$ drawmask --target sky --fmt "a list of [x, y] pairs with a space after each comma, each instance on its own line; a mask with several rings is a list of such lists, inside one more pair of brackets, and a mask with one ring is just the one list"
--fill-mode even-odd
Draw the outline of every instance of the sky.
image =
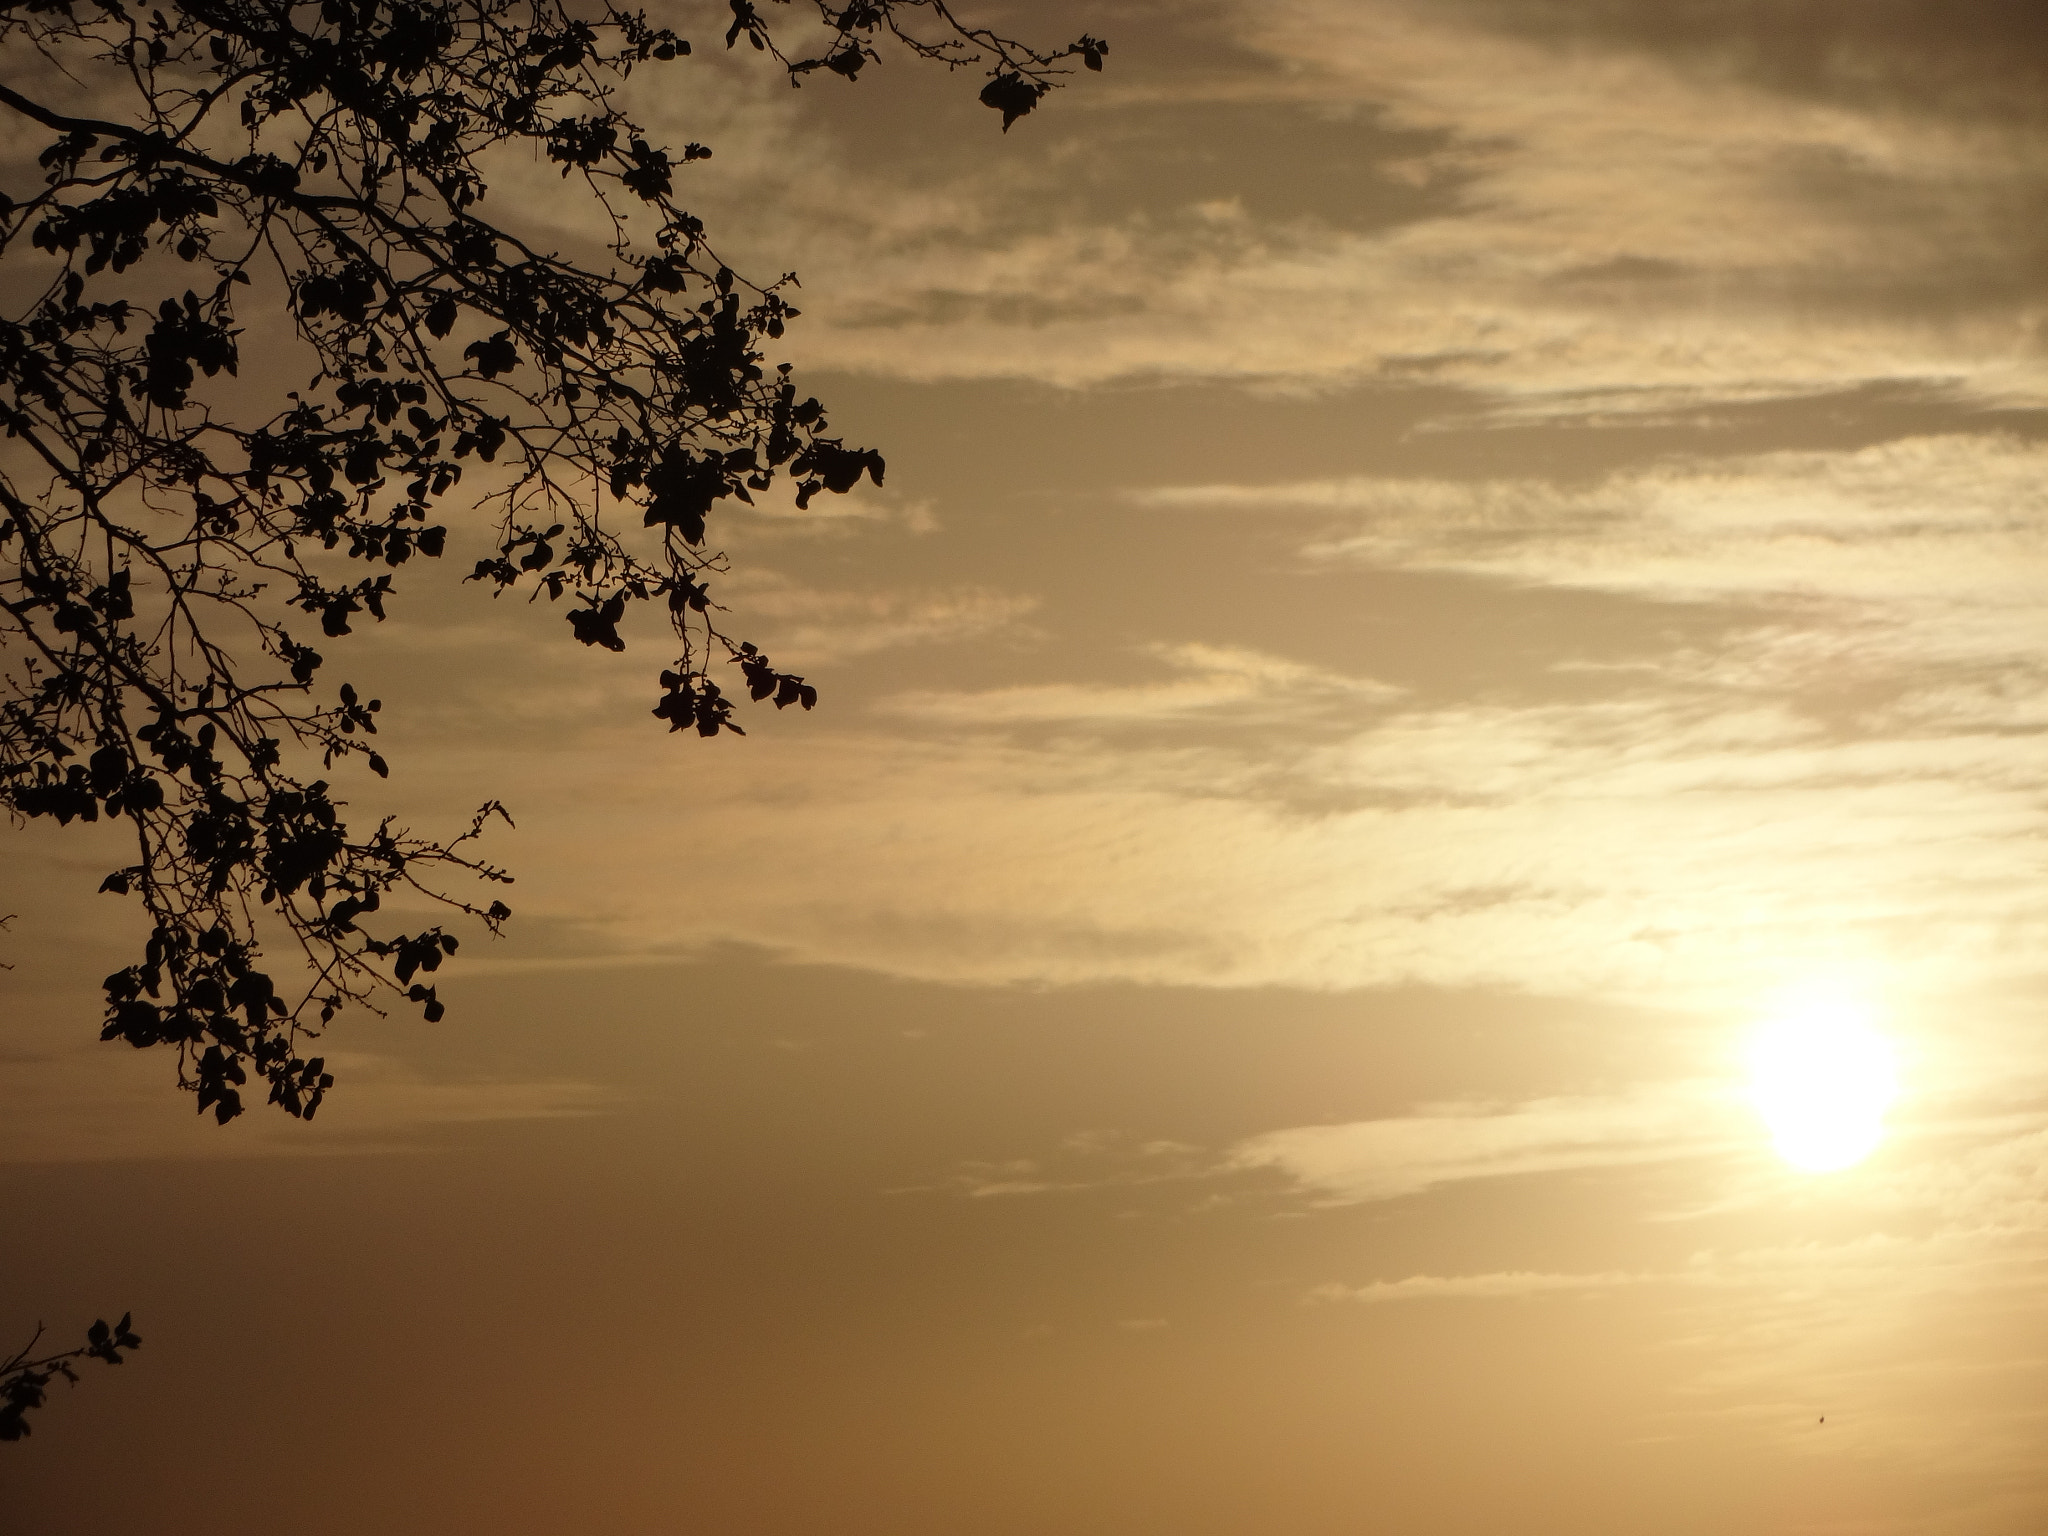
[[[964, 0], [1034, 39], [1107, 36], [1110, 58], [1003, 134], [967, 79], [901, 60], [791, 92], [753, 58], [720, 54], [712, 8], [665, 11], [701, 48], [634, 102], [658, 136], [712, 144], [689, 195], [735, 268], [802, 278], [787, 354], [848, 436], [887, 452], [886, 490], [721, 514], [734, 625], [821, 689], [814, 714], [746, 714], [744, 739], [667, 736], [647, 716], [661, 644], [646, 632], [620, 658], [570, 645], [556, 614], [460, 587], [475, 528], [344, 659], [380, 695], [392, 782], [340, 787], [433, 828], [496, 796], [517, 820], [488, 850], [518, 873], [506, 937], [467, 941], [442, 986], [448, 1020], [341, 1020], [326, 1052], [341, 1082], [315, 1122], [197, 1120], [156, 1056], [97, 1044], [96, 978], [125, 961], [131, 916], [91, 893], [114, 858], [79, 830], [6, 832], [0, 946], [0, 1326], [21, 1335], [132, 1309], [145, 1348], [55, 1399], [0, 1463], [0, 1497], [23, 1532], [845, 1536], [1719, 1536], [2022, 1536], [2048, 1527], [2048, 541], [2048, 11], [2027, 0]], [[1754, 1100], [1757, 1031], [1834, 1009], [1888, 1052], [1897, 1092], [1868, 1156], [1827, 1172], [1788, 1162]], [[503, 163], [489, 206], [569, 245], [591, 234], [545, 164]]]

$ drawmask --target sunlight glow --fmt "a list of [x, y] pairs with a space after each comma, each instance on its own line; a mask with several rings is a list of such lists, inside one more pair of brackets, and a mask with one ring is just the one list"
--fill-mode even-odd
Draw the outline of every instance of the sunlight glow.
[[1867, 1008], [1848, 995], [1814, 992], [1791, 999], [1759, 1027], [1750, 1050], [1751, 1100], [1771, 1133], [1777, 1153], [1792, 1166], [1810, 1172], [1831, 1172], [1858, 1164], [1876, 1148], [1884, 1134], [1884, 1117], [1898, 1090], [1893, 1047], [1873, 1025]]

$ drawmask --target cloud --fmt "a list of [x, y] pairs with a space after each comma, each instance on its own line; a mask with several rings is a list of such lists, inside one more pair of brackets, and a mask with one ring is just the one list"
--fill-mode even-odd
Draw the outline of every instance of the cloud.
[[1133, 493], [1139, 504], [1192, 510], [1265, 511], [1317, 517], [1333, 530], [1308, 548], [1312, 558], [1396, 568], [1459, 571], [1510, 581], [1683, 601], [1732, 598], [1831, 605], [1824, 618], [1868, 618], [1871, 605], [1884, 605], [1887, 623], [1931, 608], [1964, 636], [1983, 633], [1972, 612], [2028, 609], [2048, 567], [2048, 546], [2039, 533], [2040, 486], [2048, 475], [2048, 445], [2008, 437], [1953, 434], [1905, 438], [1852, 452], [1782, 452], [1716, 460], [1681, 458], [1585, 484], [1526, 477], [1471, 480], [1360, 477], [1283, 484], [1162, 487]]
[[1197, 1146], [1169, 1139], [1140, 1140], [1120, 1131], [1092, 1131], [1072, 1134], [1042, 1157], [993, 1161], [968, 1159], [940, 1184], [904, 1188], [902, 1194], [941, 1188], [972, 1199], [1004, 1198], [1100, 1189], [1170, 1184], [1211, 1178], [1217, 1170], [1213, 1159]]
[[1247, 63], [1232, 73], [1174, 65], [1172, 43], [1189, 21], [1147, 17], [1158, 65], [1144, 86], [1090, 77], [1001, 144], [960, 135], [891, 136], [887, 116], [850, 93], [843, 108], [756, 100], [714, 69], [704, 91], [644, 99], [658, 131], [718, 142], [721, 156], [693, 169], [693, 205], [776, 271], [794, 264], [807, 285], [796, 355], [818, 365], [916, 378], [1029, 377], [1077, 387], [1135, 375], [1341, 381], [1426, 367], [1433, 379], [1575, 411], [1660, 408], [1673, 400], [1795, 395], [1857, 379], [1941, 379], [1980, 397], [2048, 399], [2048, 363], [2036, 342], [2047, 295], [2038, 222], [2026, 214], [2048, 182], [2048, 156], [2037, 123], [2022, 115], [1935, 116], [1879, 96], [1818, 98], [1626, 39], [1508, 24], [1478, 8], [1369, 0], [1286, 0], [1205, 11]]
[[[1525, 477], [1470, 480], [1353, 477], [1267, 486], [1219, 485], [1154, 488], [1135, 497], [1151, 507], [1267, 513], [1314, 520], [1306, 557], [1323, 566], [1456, 573], [1521, 588], [1581, 591], [1666, 604], [1721, 604], [1729, 615], [1713, 650], [1670, 648], [1617, 664], [1615, 696], [1716, 697], [1730, 741], [1764, 723], [1755, 706], [1807, 708], [1851, 727], [1861, 740], [1824, 745], [1853, 777], [1957, 771], [2017, 785], [2035, 776], [2011, 734], [2048, 725], [2048, 665], [2037, 597], [2048, 577], [2048, 545], [2039, 528], [2040, 487], [2048, 477], [2048, 446], [2011, 437], [1951, 434], [1906, 438], [1851, 452], [1780, 452], [1723, 460], [1678, 459], [1584, 483]], [[1794, 756], [1757, 756], [1759, 771], [1807, 754], [1788, 716], [1779, 731]]]
[[[449, 749], [405, 760], [397, 793], [422, 824], [458, 824], [483, 782], [518, 807], [519, 912], [588, 952], [671, 954], [737, 940], [787, 955], [951, 981], [1500, 986], [1725, 1009], [1819, 963], [1856, 963], [1917, 996], [2026, 973], [2048, 932], [2039, 866], [2042, 554], [2034, 532], [2043, 453], [2013, 439], [1947, 436], [1849, 453], [1682, 460], [1596, 482], [1365, 478], [1153, 489], [1153, 506], [1270, 508], [1317, 519], [1312, 570], [1462, 576], [1479, 631], [1500, 596], [1538, 589], [1660, 605], [1724, 603], [1732, 614], [1710, 645], [1635, 631], [1597, 674], [1520, 658], [1515, 630], [1486, 643], [1507, 680], [1391, 690], [1365, 661], [1218, 628], [1207, 645], [1151, 644], [1148, 676], [1101, 652], [1050, 681], [892, 695], [871, 715], [806, 720], [801, 741], [769, 720], [689, 756], [645, 730], [646, 674], [476, 627], [436, 648], [403, 618], [350, 654], [396, 673], [477, 673], [432, 711]], [[854, 90], [823, 101], [696, 59], [690, 94], [633, 84], [654, 127], [719, 148], [689, 171], [693, 208], [806, 268], [802, 347], [818, 360], [909, 375], [1022, 374], [1079, 384], [1134, 372], [1329, 381], [1405, 369], [1557, 411], [1633, 410], [1812, 389], [1859, 376], [1954, 376], [1957, 400], [2021, 388], [2038, 363], [2026, 293], [1995, 285], [1941, 313], [1893, 302], [1907, 288], [1954, 286], [1958, 244], [1999, 270], [2032, 271], [1999, 208], [2024, 207], [2042, 157], [2026, 125], [1908, 120], [1879, 105], [1822, 104], [1621, 45], [1570, 49], [1460, 9], [1296, 1], [1219, 12], [1272, 69], [1153, 75], [1149, 96], [1092, 78], [1008, 138], [942, 146], [945, 174], [929, 181], [857, 152], [888, 126]], [[880, 592], [760, 577], [733, 584], [787, 666], [970, 639], [1034, 639], [1032, 595], [943, 581]], [[1139, 206], [1055, 193], [1094, 138], [1166, 143], [1160, 124], [1354, 151], [1362, 167], [1341, 219], [1313, 220], [1315, 184], [1262, 192], [1244, 155], [1206, 181], [1207, 140], [1174, 150], [1174, 197]], [[542, 220], [565, 204], [550, 171], [506, 164], [496, 194]]]
[[[1126, 739], [1127, 705], [1179, 721], [1236, 708], [1220, 687], [1129, 696], [1090, 686], [966, 701], [981, 711], [926, 715], [933, 732], [776, 733], [690, 758], [686, 793], [669, 752], [622, 727], [530, 755], [496, 779], [521, 807], [521, 831], [505, 845], [522, 872], [522, 912], [582, 925], [614, 953], [741, 940], [801, 958], [940, 980], [1311, 986], [1492, 985], [1710, 1009], [1745, 1006], [1815, 968], [1847, 969], [1911, 998], [2030, 974], [2048, 925], [2034, 847], [2041, 827], [2038, 754], [2027, 735], [1986, 729], [1847, 735], [1778, 697], [1637, 686], [1579, 702], [1387, 704], [1314, 697], [1331, 714], [1314, 733], [1277, 722], [1245, 738]], [[423, 770], [452, 815], [489, 765], [453, 751]], [[1059, 736], [988, 737], [989, 725], [1022, 718], [1070, 727]], [[602, 873], [577, 854], [592, 845], [613, 850]], [[609, 786], [601, 805], [581, 792], [595, 777]]]
[[[1309, 986], [1496, 986], [1710, 1009], [1746, 1006], [1815, 968], [1848, 969], [1925, 1006], [1954, 989], [2027, 976], [2048, 933], [2048, 898], [2037, 875], [2039, 753], [2026, 733], [1979, 728], [1847, 734], [1776, 695], [1637, 681], [1581, 701], [1411, 703], [1308, 687], [1301, 717], [1276, 707], [1262, 730], [1235, 736], [1203, 724], [1236, 711], [1245, 675], [1225, 670], [1122, 694], [1104, 684], [965, 697], [919, 717], [920, 730], [773, 726], [687, 757], [628, 721], [507, 749], [452, 746], [411, 764], [406, 785], [417, 825], [461, 816], [483, 781], [517, 807], [520, 827], [492, 844], [521, 873], [517, 920], [552, 924], [561, 955], [585, 932], [593, 955], [678, 952], [738, 941], [797, 958], [943, 981]], [[1172, 721], [1168, 740], [1128, 727]]]
[[808, 666], [826, 665], [897, 648], [954, 643], [1002, 634], [1027, 636], [1024, 621], [1041, 606], [1038, 597], [969, 585], [936, 591], [815, 588], [756, 568], [723, 584], [754, 630], [762, 633], [780, 662]]
[[1378, 1281], [1354, 1287], [1332, 1282], [1314, 1288], [1306, 1299], [1317, 1302], [1355, 1302], [1364, 1304], [1441, 1299], [1510, 1299], [1549, 1293], [1590, 1293], [1653, 1282], [1662, 1277], [1624, 1272], [1576, 1274], [1506, 1271], [1480, 1274], [1445, 1276], [1418, 1274], [1395, 1281]]
[[1019, 686], [976, 692], [916, 692], [897, 695], [884, 706], [890, 713], [914, 719], [975, 726], [1038, 724], [1127, 726], [1221, 715], [1269, 720], [1276, 714], [1299, 717], [1304, 706], [1322, 702], [1353, 703], [1391, 699], [1399, 690], [1368, 679], [1353, 678], [1247, 648], [1198, 643], [1160, 644], [1144, 647], [1145, 653], [1182, 675], [1167, 682], [1129, 685], [1056, 684]]
[[1451, 1105], [1429, 1107], [1407, 1116], [1267, 1132], [1236, 1144], [1223, 1161], [1231, 1171], [1275, 1170], [1323, 1203], [1350, 1204], [1401, 1198], [1454, 1182], [1598, 1168], [1724, 1153], [1754, 1140], [1722, 1085], [1678, 1083], [1645, 1088], [1627, 1095], [1599, 1098], [1551, 1098], [1507, 1106]]
[[[621, 1101], [612, 1087], [569, 1079], [491, 1080], [433, 1078], [398, 1058], [355, 1052], [328, 1052], [326, 1059], [338, 1083], [312, 1123], [293, 1121], [260, 1105], [226, 1128], [192, 1116], [190, 1099], [171, 1090], [171, 1064], [157, 1053], [113, 1058], [80, 1049], [67, 1037], [32, 1061], [11, 1063], [0, 1099], [0, 1163], [92, 1162], [133, 1158], [228, 1158], [363, 1155], [416, 1149], [447, 1128], [488, 1123], [574, 1118], [610, 1113]], [[55, 1010], [54, 1017], [73, 1022], [82, 1009]]]
[[[98, 1041], [102, 1001], [93, 979], [135, 959], [148, 932], [144, 914], [93, 894], [101, 873], [121, 856], [121, 823], [58, 830], [49, 820], [10, 830], [8, 854], [0, 863], [0, 914], [20, 914], [0, 938], [6, 1045], [0, 1068], [0, 1164], [94, 1162], [129, 1158], [218, 1159], [379, 1154], [433, 1146], [462, 1125], [578, 1118], [615, 1113], [627, 1100], [620, 1086], [544, 1071], [494, 1070], [473, 1053], [436, 1063], [415, 1058], [427, 1046], [413, 1029], [389, 1050], [375, 1043], [381, 1025], [359, 1013], [335, 1023], [328, 1038], [300, 1044], [302, 1052], [322, 1057], [337, 1081], [312, 1121], [295, 1121], [244, 1089], [247, 1112], [224, 1127], [194, 1112], [194, 1096], [177, 1091], [178, 1063], [174, 1050], [134, 1051]], [[384, 910], [408, 926], [423, 915], [423, 903], [396, 898]], [[288, 956], [274, 954], [273, 963], [282, 988], [292, 984]], [[489, 943], [468, 943], [462, 954], [493, 948]]]
[[[1808, 1177], [1756, 1156], [1722, 1155], [1686, 1176], [1688, 1186], [1726, 1189], [1732, 1200], [1682, 1214], [1608, 1206], [1594, 1248], [1569, 1224], [1524, 1223], [1486, 1237], [1501, 1262], [1469, 1273], [1437, 1268], [1318, 1284], [1303, 1299], [1320, 1304], [1514, 1300], [1543, 1296], [1592, 1297], [1652, 1328], [1662, 1344], [1657, 1380], [1673, 1394], [1662, 1412], [1696, 1427], [1704, 1418], [1792, 1454], [1811, 1454], [1813, 1428], [1825, 1417], [1831, 1453], [1881, 1457], [1923, 1479], [1947, 1479], [1995, 1514], [1956, 1529], [2015, 1529], [2011, 1512], [2038, 1494], [2039, 1359], [2011, 1341], [2035, 1335], [2048, 1260], [2048, 1162], [2040, 1113], [1941, 1120], [1912, 1112], [1869, 1163], [1846, 1173]], [[1551, 1105], [1518, 1105], [1507, 1118], [1524, 1123], [1502, 1141], [1551, 1151], [1549, 1173], [1570, 1173], [1593, 1129], [1624, 1127], [1618, 1141], [1662, 1139], [1651, 1119], [1632, 1132], [1613, 1101], [1581, 1105], [1582, 1131], [1539, 1130], [1559, 1115]], [[1330, 1139], [1298, 1162], [1308, 1199], [1391, 1187], [1371, 1170], [1427, 1163], [1426, 1159]], [[1440, 1136], [1459, 1169], [1489, 1177], [1489, 1159], [1464, 1157], [1471, 1135], [1461, 1127]], [[1554, 1193], [1530, 1186], [1517, 1193], [1528, 1207]], [[1987, 1355], [1985, 1340], [2007, 1344]]]
[[[2048, 1166], [2038, 1114], [2002, 1122], [1992, 1115], [1935, 1129], [1907, 1126], [1863, 1168], [1818, 1178], [1776, 1168], [1760, 1158], [1722, 1157], [1685, 1181], [1739, 1190], [1739, 1203], [1673, 1216], [1606, 1207], [1594, 1248], [1573, 1224], [1524, 1223], [1486, 1236], [1501, 1262], [1468, 1272], [1439, 1268], [1318, 1284], [1303, 1299], [1323, 1305], [1526, 1300], [1546, 1296], [1598, 1298], [1608, 1314], [1658, 1338], [1657, 1386], [1668, 1395], [1653, 1411], [1691, 1439], [1706, 1422], [1793, 1457], [1816, 1454], [1815, 1430], [1825, 1420], [1827, 1455], [1880, 1459], [1930, 1487], [1954, 1488], [1941, 1507], [1964, 1512], [1954, 1530], [2024, 1529], [2039, 1498], [2040, 1360], [2022, 1344], [2038, 1332], [2041, 1286], [2048, 1277]], [[1547, 1192], [1528, 1186], [1517, 1200], [1533, 1207]], [[1772, 1241], [1772, 1233], [1817, 1234]]]

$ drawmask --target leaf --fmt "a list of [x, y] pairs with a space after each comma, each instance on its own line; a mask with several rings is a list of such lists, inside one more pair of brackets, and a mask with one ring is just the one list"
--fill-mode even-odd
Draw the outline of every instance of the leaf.
[[453, 328], [458, 315], [458, 306], [454, 294], [439, 292], [425, 310], [424, 322], [432, 335], [438, 339], [446, 337]]
[[1032, 111], [1050, 87], [1045, 83], [1027, 79], [1016, 73], [1007, 71], [996, 74], [982, 89], [979, 98], [982, 104], [1003, 113], [1003, 131], [1007, 132], [1014, 121]]
[[494, 379], [519, 367], [520, 359], [509, 330], [502, 329], [488, 338], [473, 342], [464, 350], [463, 357], [474, 361], [476, 372], [486, 380]]
[[622, 594], [615, 594], [598, 607], [570, 611], [566, 617], [577, 639], [586, 646], [598, 646], [614, 652], [624, 651], [626, 645], [616, 630], [623, 613], [626, 599]]

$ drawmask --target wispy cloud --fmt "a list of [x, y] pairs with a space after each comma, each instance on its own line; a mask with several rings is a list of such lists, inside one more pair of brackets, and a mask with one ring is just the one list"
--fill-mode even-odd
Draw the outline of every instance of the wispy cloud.
[[944, 1190], [975, 1200], [1075, 1192], [1105, 1188], [1174, 1184], [1211, 1178], [1218, 1171], [1214, 1158], [1198, 1147], [1168, 1139], [1143, 1140], [1116, 1132], [1083, 1132], [1065, 1138], [1058, 1147], [1038, 1157], [965, 1161], [939, 1184], [909, 1187], [896, 1192], [905, 1193]]
[[[1133, 374], [1352, 380], [1422, 367], [1434, 378], [1521, 400], [1582, 395], [1568, 410], [1661, 408], [1672, 401], [1797, 393], [1858, 378], [1946, 379], [1981, 396], [2044, 398], [2048, 375], [2037, 349], [2015, 344], [2043, 300], [2040, 230], [2027, 215], [2048, 175], [2032, 126], [1993, 114], [1946, 118], [1874, 95], [1801, 96], [1757, 77], [1594, 36], [1494, 24], [1481, 7], [1360, 0], [1290, 0], [1205, 10], [1200, 22], [1273, 67], [1219, 81], [1211, 70], [1158, 68], [1142, 87], [1091, 79], [1030, 122], [1031, 137], [967, 149], [867, 145], [857, 102], [837, 134], [790, 103], [755, 102], [713, 70], [688, 98], [646, 100], [658, 130], [716, 142], [721, 156], [693, 170], [692, 195], [716, 228], [743, 229], [807, 282], [800, 355], [832, 366], [916, 377], [1024, 376], [1077, 385]], [[1239, 183], [1191, 183], [1164, 204], [1153, 191], [1183, 181], [1166, 162], [1113, 197], [1088, 183], [1090, 164], [1130, 162], [1154, 118], [1172, 124], [1162, 143], [1207, 138], [1206, 159], [1234, 165], [1233, 144], [1285, 123], [1298, 143], [1341, 136], [1348, 164], [1269, 155], [1244, 164]], [[1370, 184], [1376, 217], [1334, 222], [1293, 211], [1340, 203]]]
[[190, 1099], [169, 1089], [167, 1064], [158, 1058], [110, 1059], [97, 1053], [65, 1050], [9, 1066], [0, 1100], [0, 1162], [87, 1162], [132, 1158], [227, 1158], [359, 1155], [418, 1149], [441, 1131], [466, 1125], [575, 1118], [612, 1112], [623, 1102], [617, 1087], [569, 1079], [469, 1079], [432, 1077], [395, 1057], [332, 1051], [325, 1058], [339, 1081], [314, 1121], [301, 1124], [274, 1112], [246, 1115], [226, 1128], [192, 1118]]
[[1734, 459], [1681, 459], [1587, 483], [1524, 477], [1459, 481], [1360, 477], [1276, 485], [1163, 487], [1134, 494], [1145, 505], [1315, 515], [1331, 530], [1308, 547], [1311, 558], [1404, 568], [1461, 571], [1510, 581], [1682, 600], [1744, 598], [1799, 603], [1788, 616], [1852, 622], [1880, 615], [1889, 622], [1925, 620], [1934, 604], [1953, 633], [1945, 652], [1985, 638], [1998, 615], [2033, 614], [2048, 554], [2038, 526], [2048, 447], [2007, 437], [1951, 435], [1902, 439], [1854, 452], [1777, 452]]
[[1323, 1203], [1344, 1204], [1395, 1199], [1453, 1182], [1561, 1172], [1724, 1153], [1752, 1141], [1724, 1084], [1674, 1083], [1607, 1098], [1553, 1098], [1506, 1106], [1450, 1105], [1427, 1107], [1410, 1115], [1342, 1124], [1297, 1127], [1253, 1137], [1234, 1146], [1224, 1161], [1228, 1169], [1276, 1171]]
[[1300, 720], [1305, 707], [1321, 702], [1355, 704], [1392, 698], [1400, 690], [1369, 679], [1355, 678], [1247, 648], [1195, 643], [1149, 645], [1144, 652], [1179, 675], [1161, 682], [1118, 685], [1062, 684], [1020, 686], [976, 692], [925, 692], [900, 694], [885, 706], [891, 714], [964, 725], [1042, 724], [1141, 725], [1164, 721], [1251, 715], [1265, 722], [1277, 714]]
[[[1522, 706], [1472, 704], [1388, 711], [1334, 740], [1270, 732], [1250, 749], [1214, 741], [986, 740], [987, 719], [962, 720], [965, 739], [847, 732], [822, 741], [779, 734], [691, 761], [689, 796], [676, 794], [672, 753], [617, 731], [523, 762], [517, 798], [549, 813], [523, 822], [515, 850], [530, 878], [525, 910], [601, 927], [607, 948], [764, 941], [796, 956], [947, 980], [1122, 980], [1333, 987], [1425, 982], [1740, 1006], [1816, 965], [1846, 967], [1921, 998], [2027, 971], [2048, 927], [2033, 847], [2040, 825], [2035, 751], [2026, 737], [1978, 730], [1893, 743], [1838, 738], [1825, 724], [1780, 704], [1653, 697]], [[435, 764], [431, 800], [460, 809], [480, 767], [455, 755]], [[627, 823], [635, 829], [598, 876], [575, 850]], [[1038, 717], [1101, 695], [1030, 696]], [[603, 808], [580, 802], [596, 761], [610, 794]], [[677, 906], [679, 869], [695, 896]]]
[[1496, 1300], [1555, 1293], [1590, 1294], [1654, 1281], [1662, 1277], [1618, 1271], [1582, 1274], [1504, 1271], [1478, 1274], [1443, 1276], [1420, 1274], [1393, 1281], [1377, 1281], [1353, 1287], [1334, 1282], [1315, 1287], [1306, 1298], [1314, 1302], [1354, 1302], [1364, 1304], [1443, 1299]]
[[1041, 606], [1037, 597], [971, 585], [939, 590], [869, 589], [822, 589], [757, 571], [725, 584], [755, 630], [771, 632], [776, 658], [804, 666], [840, 662], [890, 649], [959, 642], [1007, 633], [1023, 638], [1023, 622]]

